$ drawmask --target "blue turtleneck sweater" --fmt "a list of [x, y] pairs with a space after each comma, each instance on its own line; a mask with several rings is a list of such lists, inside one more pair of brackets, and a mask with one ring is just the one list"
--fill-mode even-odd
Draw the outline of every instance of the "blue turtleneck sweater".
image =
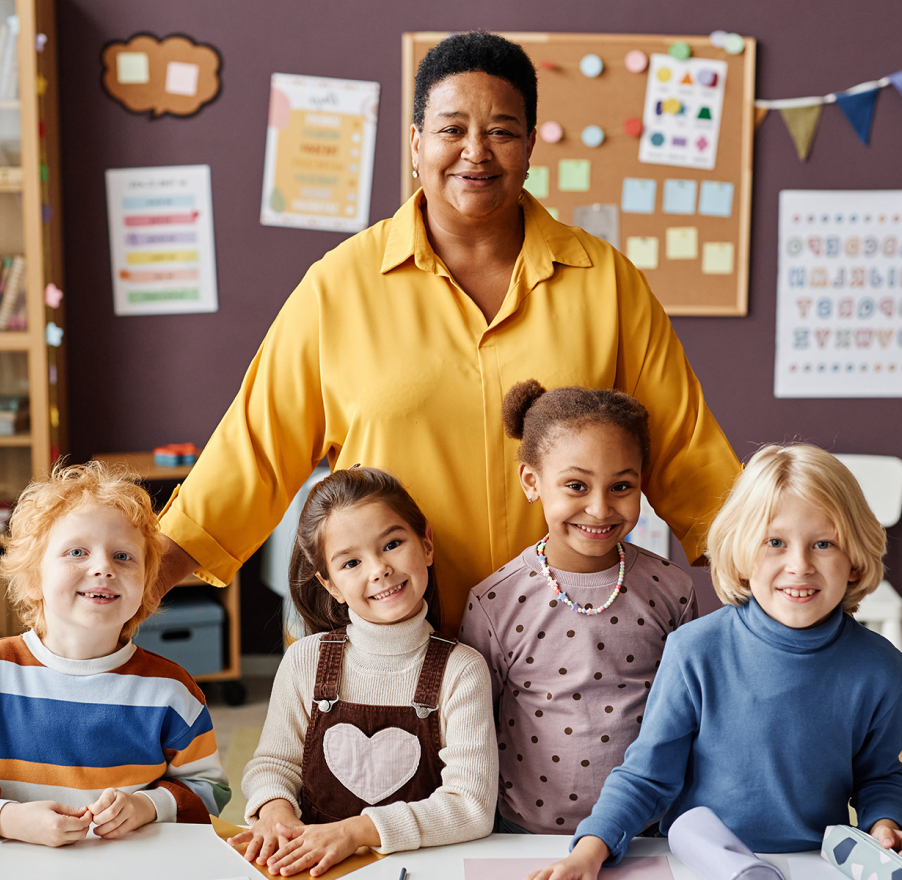
[[819, 849], [826, 825], [848, 824], [848, 800], [857, 809], [859, 825], [867, 831], [880, 817], [902, 822], [902, 655], [887, 639], [869, 631], [837, 608], [823, 625], [798, 631], [772, 620], [752, 598], [747, 606], [726, 607], [682, 627], [668, 636], [661, 664], [649, 696], [639, 738], [628, 748], [623, 764], [610, 774], [589, 817], [580, 823], [572, 842], [587, 834], [602, 838], [612, 851], [611, 865], [620, 860], [631, 837], [664, 812], [661, 827], [665, 832], [679, 815], [696, 806], [707, 806], [755, 852], [786, 852]]

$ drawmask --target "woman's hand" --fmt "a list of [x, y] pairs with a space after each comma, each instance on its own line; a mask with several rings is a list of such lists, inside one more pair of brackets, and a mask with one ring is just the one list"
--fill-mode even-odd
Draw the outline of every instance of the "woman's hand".
[[87, 807], [75, 808], [49, 801], [38, 801], [26, 803], [6, 803], [0, 812], [0, 837], [54, 847], [58, 847], [76, 842], [86, 837], [92, 820], [92, 815]]
[[902, 831], [897, 823], [888, 819], [879, 819], [872, 827], [869, 833], [886, 849], [891, 849], [897, 852], [902, 851]]
[[312, 877], [317, 877], [355, 852], [360, 846], [380, 846], [381, 839], [375, 826], [369, 816], [357, 816], [339, 822], [317, 825], [308, 825], [301, 828], [290, 828], [280, 825], [278, 832], [289, 839], [266, 863], [270, 873], [290, 876], [306, 869]]
[[244, 856], [247, 861], [265, 865], [272, 855], [292, 839], [277, 831], [277, 826], [293, 830], [306, 827], [297, 818], [290, 802], [284, 799], [275, 799], [264, 804], [258, 811], [258, 817], [254, 822], [251, 829], [233, 837], [228, 838], [227, 842], [234, 847], [248, 843]]
[[104, 839], [114, 839], [155, 820], [157, 816], [155, 805], [148, 797], [138, 793], [130, 794], [114, 788], [108, 788], [102, 792], [97, 800], [86, 808], [92, 814], [95, 825], [94, 834]]
[[597, 880], [599, 872], [603, 863], [610, 855], [609, 847], [599, 838], [591, 836], [585, 836], [579, 840], [570, 854], [563, 860], [532, 873], [524, 880]]

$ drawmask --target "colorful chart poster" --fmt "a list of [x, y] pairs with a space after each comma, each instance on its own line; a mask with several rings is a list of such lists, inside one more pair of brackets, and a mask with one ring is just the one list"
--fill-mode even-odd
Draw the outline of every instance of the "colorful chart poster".
[[261, 212], [261, 223], [265, 225], [356, 232], [368, 227], [379, 96], [379, 83], [281, 74], [272, 75]]
[[644, 132], [641, 139], [639, 157], [640, 162], [710, 170], [715, 168], [721, 120], [727, 63], [716, 59], [692, 58], [683, 61], [665, 54], [651, 54], [643, 116]]
[[780, 192], [778, 286], [775, 385], [775, 397], [902, 397], [902, 191], [819, 191], [789, 190]]
[[206, 165], [195, 165], [106, 170], [106, 185], [115, 315], [138, 315], [213, 312], [218, 308], [210, 168]]

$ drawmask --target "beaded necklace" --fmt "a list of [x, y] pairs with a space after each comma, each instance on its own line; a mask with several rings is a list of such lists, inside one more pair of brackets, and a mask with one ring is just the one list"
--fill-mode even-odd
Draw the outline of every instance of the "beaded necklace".
[[619, 594], [623, 584], [625, 569], [625, 554], [622, 544], [618, 542], [617, 546], [620, 560], [618, 581], [616, 587], [607, 600], [601, 607], [588, 609], [583, 607], [569, 598], [552, 575], [545, 553], [545, 548], [550, 537], [550, 533], [536, 545], [537, 556], [540, 561], [542, 574], [546, 577], [561, 601], [570, 606], [571, 610], [580, 614], [596, 615], [609, 608]]

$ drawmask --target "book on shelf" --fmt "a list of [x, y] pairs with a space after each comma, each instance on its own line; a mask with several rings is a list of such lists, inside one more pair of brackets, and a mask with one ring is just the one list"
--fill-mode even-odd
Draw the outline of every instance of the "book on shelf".
[[7, 256], [2, 258], [2, 271], [0, 271], [0, 331], [21, 330], [27, 330], [27, 319], [25, 289], [25, 259], [21, 256]]

